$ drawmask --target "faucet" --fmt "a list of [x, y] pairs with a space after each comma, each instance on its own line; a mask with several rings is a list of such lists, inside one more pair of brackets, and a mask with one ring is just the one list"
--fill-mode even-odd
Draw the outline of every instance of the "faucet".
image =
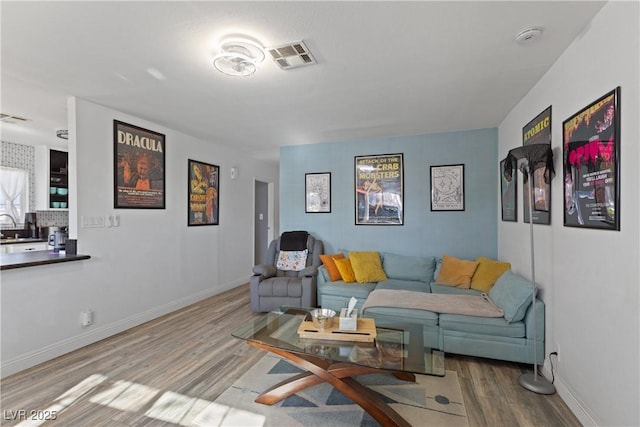
[[5, 216], [9, 217], [11, 220], [13, 224], [14, 228], [17, 227], [17, 224], [15, 220], [10, 214], [2, 213], [1, 215], [0, 213], [0, 217]]

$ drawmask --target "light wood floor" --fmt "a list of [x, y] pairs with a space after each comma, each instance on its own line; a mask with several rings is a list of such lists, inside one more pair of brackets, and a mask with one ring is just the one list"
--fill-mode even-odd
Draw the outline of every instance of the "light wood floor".
[[[231, 337], [230, 332], [241, 323], [258, 316], [250, 312], [248, 284], [208, 299], [2, 380], [1, 389], [2, 426], [18, 425], [23, 413], [28, 417], [47, 417], [47, 410], [57, 410], [56, 420], [45, 422], [44, 426], [161, 426], [188, 425], [193, 416], [225, 390], [256, 361], [263, 357], [263, 352]], [[526, 391], [516, 383], [521, 372], [529, 371], [531, 366], [446, 354], [446, 369], [457, 370], [471, 426], [581, 426], [558, 395], [544, 396]]]

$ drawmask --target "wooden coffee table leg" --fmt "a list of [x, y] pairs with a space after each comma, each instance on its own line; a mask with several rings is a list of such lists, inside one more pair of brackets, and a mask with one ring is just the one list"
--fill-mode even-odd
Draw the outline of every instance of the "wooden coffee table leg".
[[398, 379], [411, 382], [416, 382], [415, 376], [413, 373], [405, 372], [393, 372], [393, 375]]
[[255, 401], [255, 402], [267, 405], [272, 405], [302, 390], [319, 384], [325, 382], [324, 380], [316, 376], [310, 372], [305, 372], [300, 374], [279, 383], [262, 392]]
[[[410, 424], [388, 405], [373, 391], [356, 381], [352, 376], [370, 373], [377, 373], [384, 372], [383, 370], [356, 365], [342, 364], [334, 364], [318, 357], [290, 352], [253, 341], [247, 341], [250, 345], [279, 355], [291, 362], [302, 369], [308, 371], [276, 385], [265, 391], [257, 398], [255, 402], [271, 405], [299, 391], [326, 381], [361, 407], [382, 425], [410, 427]], [[406, 377], [404, 373], [398, 373], [402, 379]]]

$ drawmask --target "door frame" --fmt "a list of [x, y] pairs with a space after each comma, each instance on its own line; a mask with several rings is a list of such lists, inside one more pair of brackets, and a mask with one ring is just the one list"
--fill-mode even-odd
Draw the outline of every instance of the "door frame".
[[253, 266], [257, 262], [255, 261], [256, 237], [256, 182], [267, 183], [267, 214], [268, 218], [267, 223], [267, 242], [271, 242], [276, 237], [275, 222], [275, 183], [268, 179], [262, 179], [258, 177], [254, 177], [252, 190], [253, 192], [252, 206], [253, 216], [252, 230], [253, 242], [252, 248]]

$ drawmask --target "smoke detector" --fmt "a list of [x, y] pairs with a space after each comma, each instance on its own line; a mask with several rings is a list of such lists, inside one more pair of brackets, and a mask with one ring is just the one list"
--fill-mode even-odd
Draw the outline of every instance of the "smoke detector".
[[543, 31], [542, 27], [530, 27], [519, 32], [515, 37], [515, 39], [518, 44], [527, 44], [531, 43], [535, 41], [541, 37]]
[[59, 138], [67, 140], [68, 138], [68, 130], [56, 130], [56, 136]]
[[282, 69], [285, 70], [316, 64], [317, 63], [303, 41], [294, 42], [279, 46], [267, 48], [267, 50], [276, 64]]

